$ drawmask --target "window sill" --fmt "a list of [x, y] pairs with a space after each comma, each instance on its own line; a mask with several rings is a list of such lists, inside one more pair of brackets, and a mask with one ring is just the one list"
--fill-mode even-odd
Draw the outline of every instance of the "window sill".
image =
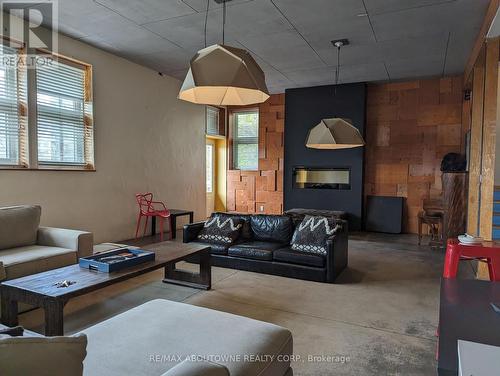
[[0, 167], [0, 171], [63, 171], [86, 172], [96, 172], [96, 169], [94, 168], [91, 169], [87, 168], [71, 166], [41, 166], [37, 168], [33, 168], [18, 166], [8, 166], [4, 165]]

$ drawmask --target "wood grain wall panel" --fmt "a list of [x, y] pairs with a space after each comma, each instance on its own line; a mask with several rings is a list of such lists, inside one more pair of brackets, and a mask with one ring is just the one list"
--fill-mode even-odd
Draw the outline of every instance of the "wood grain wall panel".
[[244, 171], [232, 170], [228, 171], [227, 188], [228, 210], [246, 213], [282, 214], [283, 209], [283, 165], [284, 151], [283, 147], [284, 131], [284, 94], [273, 95], [264, 103], [259, 105], [259, 171]]
[[365, 195], [381, 195], [407, 197], [404, 222], [404, 231], [413, 233], [417, 233], [417, 216], [422, 207], [423, 199], [441, 195], [441, 180], [440, 165], [442, 157], [449, 152], [460, 152], [463, 143], [462, 116], [462, 77], [448, 77], [439, 79], [421, 80], [384, 84], [373, 84], [368, 86], [365, 167]]

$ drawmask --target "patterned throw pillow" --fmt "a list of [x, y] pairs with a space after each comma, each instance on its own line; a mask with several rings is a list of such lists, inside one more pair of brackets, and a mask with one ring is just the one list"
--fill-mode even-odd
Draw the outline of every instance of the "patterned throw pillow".
[[306, 215], [302, 222], [297, 226], [293, 235], [291, 243], [291, 248], [294, 250], [309, 253], [313, 253], [326, 255], [326, 243], [328, 238], [335, 234], [337, 228], [334, 219], [321, 216], [312, 216]]
[[215, 244], [231, 244], [237, 239], [243, 225], [243, 220], [235, 217], [216, 214], [206, 221], [204, 226], [198, 235], [198, 239], [205, 242]]

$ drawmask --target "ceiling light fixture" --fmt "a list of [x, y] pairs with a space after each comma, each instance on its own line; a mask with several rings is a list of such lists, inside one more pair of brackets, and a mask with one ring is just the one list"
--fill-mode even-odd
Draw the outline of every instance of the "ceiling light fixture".
[[[364, 146], [365, 142], [359, 130], [354, 126], [350, 120], [339, 118], [328, 118], [323, 120], [309, 131], [306, 142], [306, 147], [317, 149], [344, 149]], [[337, 49], [337, 65], [335, 71], [335, 85], [334, 96], [337, 96], [337, 87], [339, 83], [340, 69], [340, 51], [341, 47], [348, 45], [349, 41], [347, 39], [333, 40], [332, 43]]]
[[214, 105], [247, 105], [265, 102], [270, 97], [265, 81], [265, 74], [247, 50], [226, 46], [225, 42], [226, 2], [231, 0], [214, 0], [222, 5], [223, 18], [222, 27], [222, 44], [217, 44], [207, 47], [206, 43], [207, 33], [207, 23], [210, 0], [207, 0], [204, 35], [205, 39], [205, 47], [197, 52], [190, 62], [190, 67], [180, 90], [178, 98], [192, 103]]

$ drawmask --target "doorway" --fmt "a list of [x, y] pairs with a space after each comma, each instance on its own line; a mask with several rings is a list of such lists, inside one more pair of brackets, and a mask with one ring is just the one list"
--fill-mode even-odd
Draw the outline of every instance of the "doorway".
[[206, 217], [208, 218], [214, 212], [215, 208], [215, 192], [216, 188], [215, 179], [215, 171], [216, 167], [215, 154], [215, 143], [213, 139], [206, 138], [206, 143]]

